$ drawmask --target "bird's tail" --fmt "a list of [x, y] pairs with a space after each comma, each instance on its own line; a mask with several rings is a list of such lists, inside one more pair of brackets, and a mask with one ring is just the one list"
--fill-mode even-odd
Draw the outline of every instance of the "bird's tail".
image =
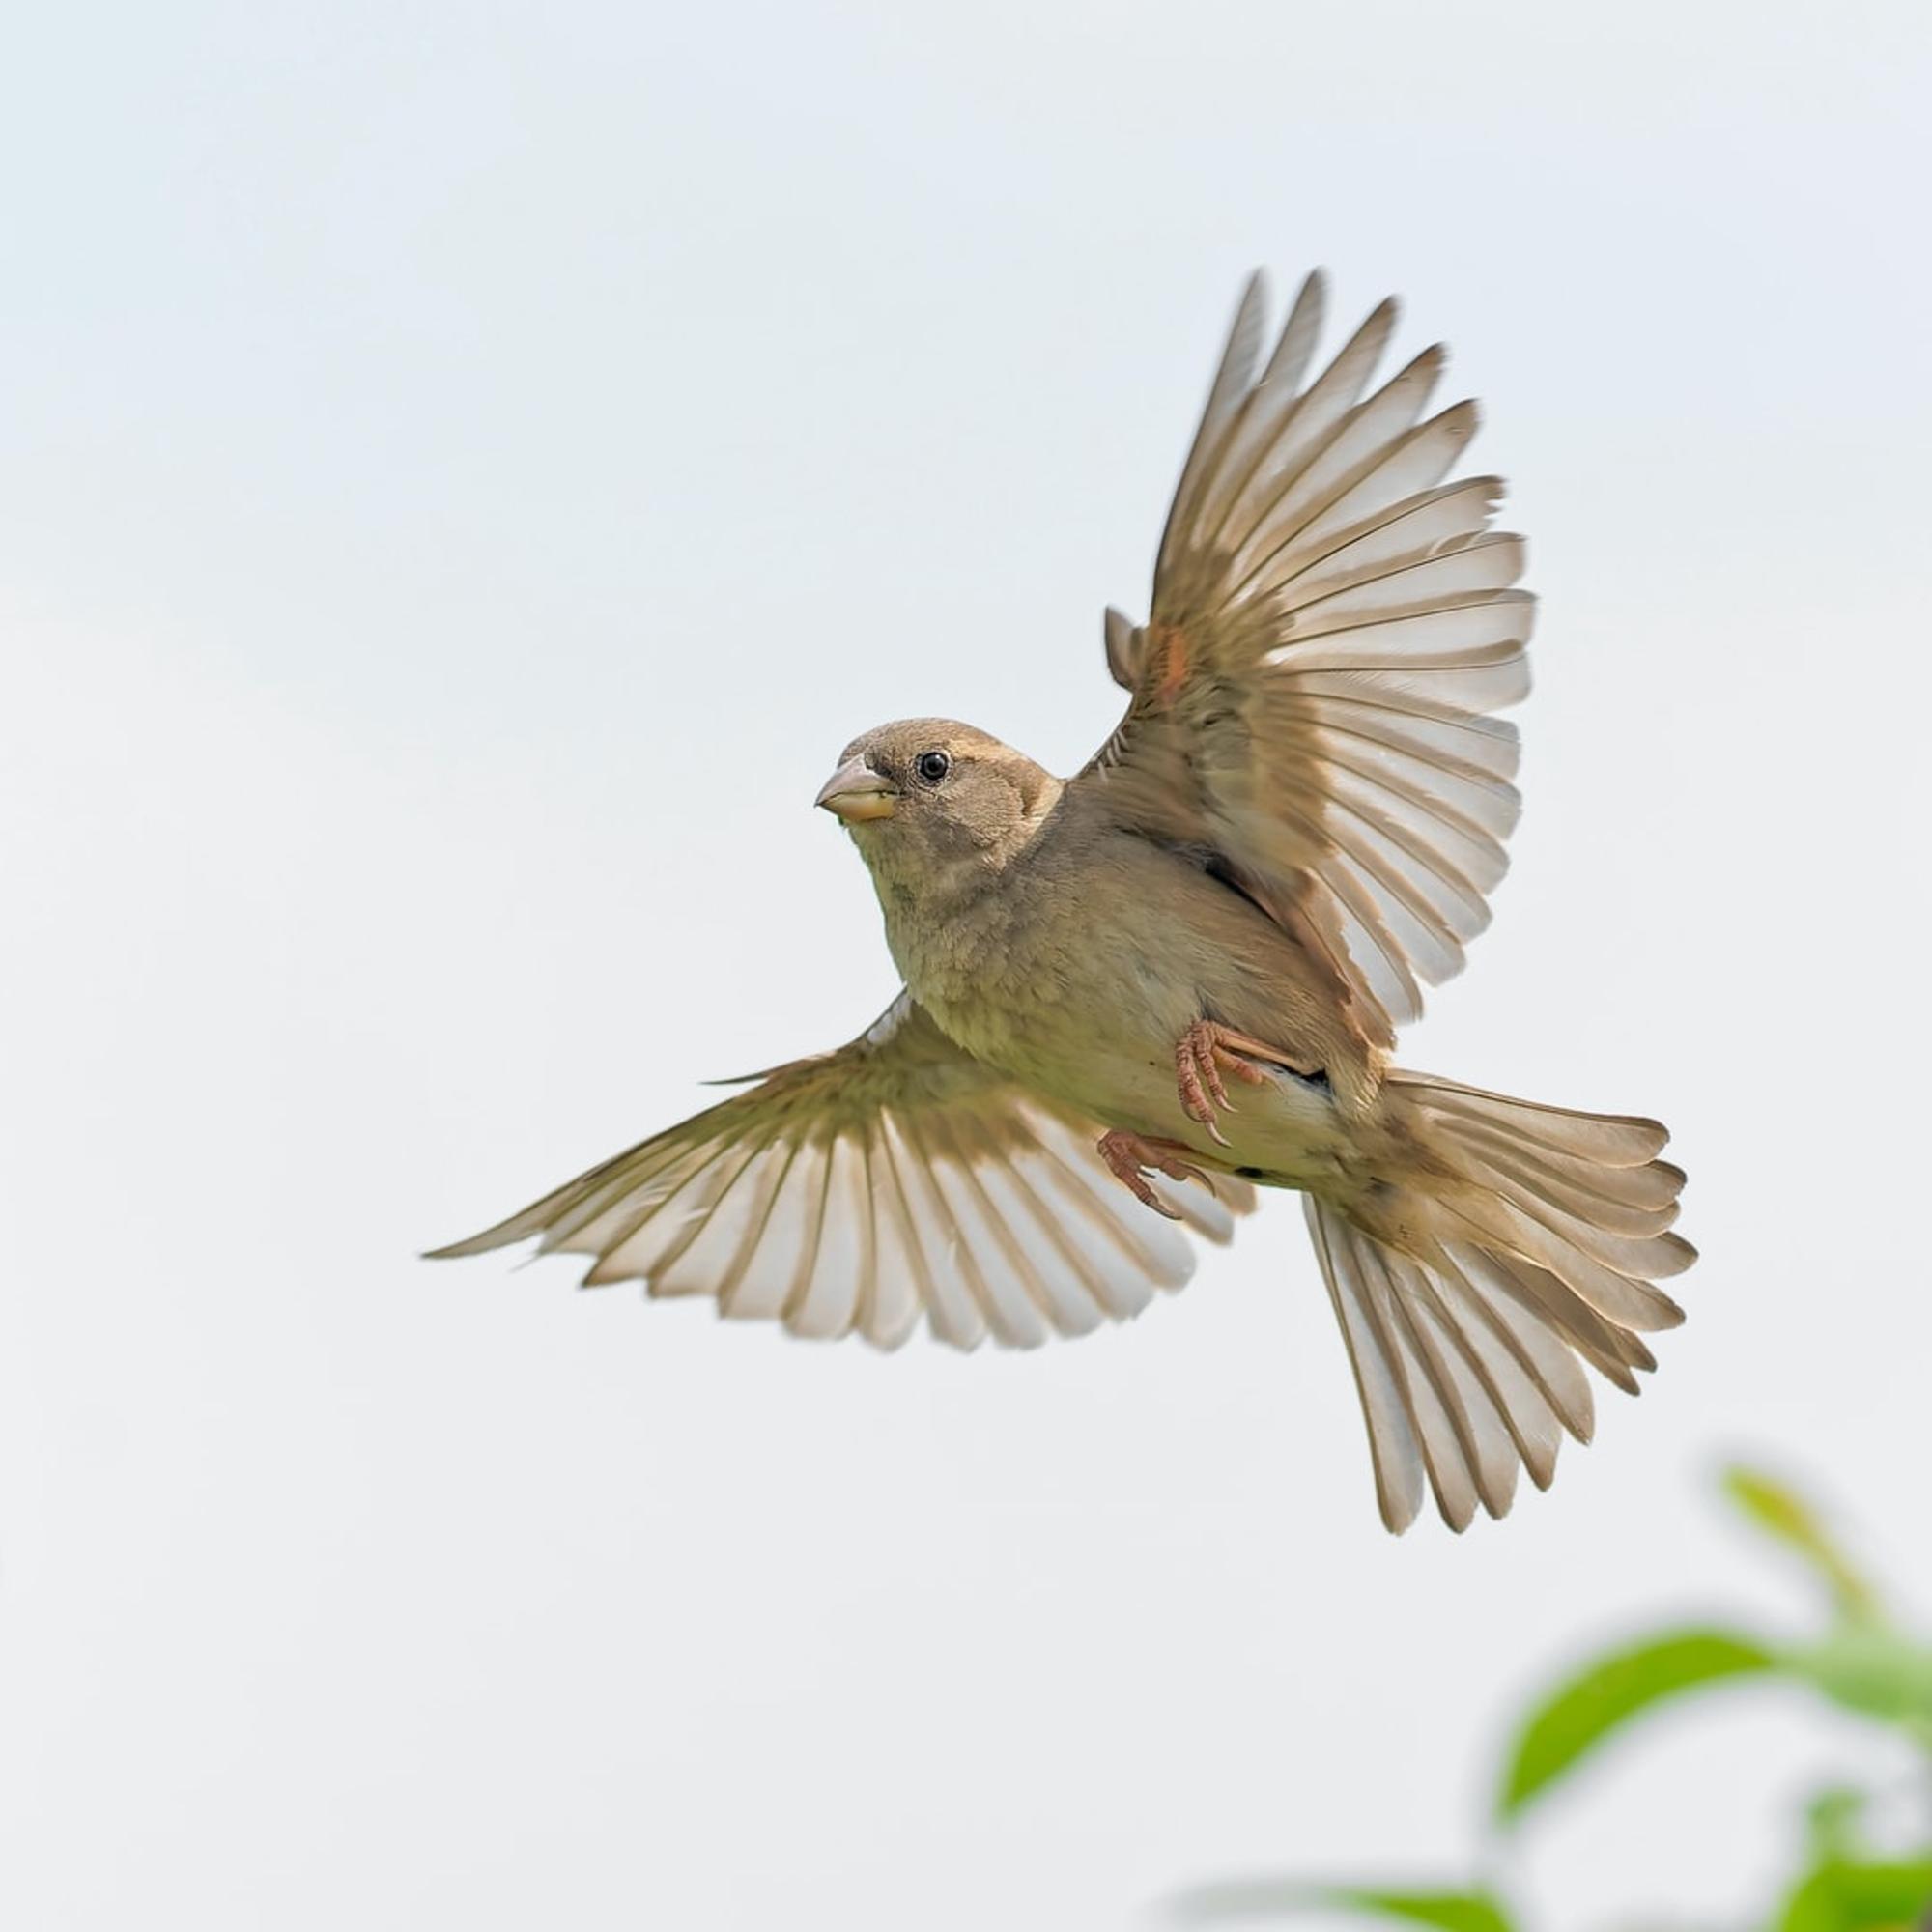
[[1656, 1157], [1669, 1137], [1658, 1122], [1552, 1108], [1398, 1070], [1381, 1090], [1399, 1154], [1388, 1176], [1346, 1201], [1307, 1196], [1308, 1222], [1353, 1366], [1370, 1436], [1380, 1513], [1390, 1531], [1402, 1532], [1419, 1512], [1425, 1478], [1451, 1528], [1465, 1528], [1479, 1504], [1495, 1518], [1509, 1510], [1520, 1465], [1541, 1489], [1550, 1483], [1563, 1432], [1587, 1442], [1593, 1430], [1592, 1389], [1582, 1363], [1632, 1394], [1655, 1361], [1640, 1334], [1678, 1325], [1684, 1314], [1653, 1282], [1686, 1269], [1696, 1251], [1671, 1232], [1684, 1173]]

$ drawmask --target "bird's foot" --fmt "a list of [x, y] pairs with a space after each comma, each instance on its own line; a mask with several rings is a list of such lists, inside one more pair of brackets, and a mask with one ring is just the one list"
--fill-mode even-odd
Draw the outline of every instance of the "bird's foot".
[[1224, 1069], [1248, 1086], [1265, 1086], [1268, 1077], [1255, 1062], [1277, 1065], [1308, 1078], [1320, 1070], [1317, 1066], [1298, 1063], [1281, 1049], [1205, 1019], [1189, 1026], [1175, 1048], [1176, 1080], [1182, 1111], [1221, 1145], [1228, 1145], [1216, 1122], [1216, 1110], [1234, 1112], [1222, 1076]]
[[1167, 1218], [1177, 1220], [1183, 1218], [1158, 1197], [1148, 1180], [1149, 1172], [1156, 1171], [1178, 1180], [1196, 1179], [1212, 1189], [1206, 1174], [1182, 1157], [1190, 1151], [1182, 1143], [1115, 1129], [1101, 1136], [1096, 1150], [1112, 1174], [1148, 1207]]

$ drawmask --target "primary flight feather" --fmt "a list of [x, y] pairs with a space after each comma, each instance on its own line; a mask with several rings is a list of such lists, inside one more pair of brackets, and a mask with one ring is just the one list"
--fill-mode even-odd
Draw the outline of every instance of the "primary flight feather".
[[1106, 663], [1130, 698], [1121, 725], [1082, 773], [1063, 781], [974, 727], [936, 718], [890, 724], [854, 740], [816, 801], [844, 821], [873, 877], [904, 991], [870, 1030], [839, 1050], [774, 1069], [740, 1094], [592, 1170], [441, 1257], [526, 1240], [593, 1257], [588, 1282], [643, 1279], [650, 1294], [711, 1294], [725, 1315], [778, 1319], [796, 1334], [898, 1345], [923, 1321], [947, 1343], [1029, 1345], [1133, 1315], [1192, 1271], [1182, 1227], [1223, 1242], [1264, 1186], [1298, 1189], [1362, 1399], [1381, 1519], [1399, 1532], [1430, 1492], [1452, 1528], [1509, 1509], [1520, 1468], [1547, 1487], [1562, 1436], [1592, 1433], [1590, 1368], [1629, 1392], [1655, 1361], [1641, 1337], [1683, 1319], [1658, 1283], [1695, 1258], [1672, 1229], [1683, 1173], [1658, 1158], [1667, 1135], [1655, 1121], [1548, 1108], [1391, 1066], [1393, 1039], [1483, 927], [1518, 812], [1516, 730], [1492, 715], [1527, 692], [1522, 539], [1492, 529], [1501, 480], [1450, 476], [1478, 424], [1473, 402], [1427, 412], [1445, 357], [1434, 347], [1376, 385], [1396, 305], [1384, 301], [1311, 380], [1326, 292], [1311, 274], [1264, 361], [1264, 283], [1245, 290], [1161, 539], [1147, 623], [1106, 612]]

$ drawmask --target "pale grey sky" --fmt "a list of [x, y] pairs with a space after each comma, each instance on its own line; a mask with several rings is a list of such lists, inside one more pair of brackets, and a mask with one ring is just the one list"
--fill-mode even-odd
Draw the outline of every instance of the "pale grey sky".
[[[7, 250], [0, 370], [0, 601], [8, 671], [0, 1129], [0, 1912], [34, 1928], [1032, 1928], [1122, 1927], [1174, 1886], [1250, 1867], [1455, 1869], [1507, 1702], [1636, 1615], [1763, 1594], [1761, 1563], [1717, 1522], [1699, 1484], [1723, 1451], [1761, 1444], [1838, 1495], [1903, 1586], [1932, 1605], [1924, 1415], [1932, 1287], [1923, 1256], [1926, 605], [1927, 14], [1908, 5], [791, 8], [220, 6], [44, 8], [14, 23], [0, 99]], [[1484, 1086], [1670, 1120], [1703, 1261], [1642, 1403], [1605, 1396], [1598, 1442], [1504, 1525], [1383, 1536], [1342, 1350], [1290, 1200], [1132, 1328], [1019, 1358], [809, 1348], [616, 1291], [574, 1296], [569, 1265], [426, 1267], [411, 1258], [699, 1104], [696, 1082], [839, 1041], [893, 990], [864, 870], [810, 794], [857, 729], [908, 711], [965, 715], [1066, 769], [1112, 726], [1100, 607], [1142, 609], [1157, 526], [1241, 275], [1321, 261], [1349, 316], [1401, 291], [1406, 348], [1447, 335], [1544, 594], [1515, 867], [1491, 931], [1402, 1057]], [[1795, 1708], [1673, 1733], [1539, 1834], [1526, 1880], [1565, 1929], [1649, 1908], [1707, 1917], [1777, 1870], [1776, 1802], [1849, 1742]]]

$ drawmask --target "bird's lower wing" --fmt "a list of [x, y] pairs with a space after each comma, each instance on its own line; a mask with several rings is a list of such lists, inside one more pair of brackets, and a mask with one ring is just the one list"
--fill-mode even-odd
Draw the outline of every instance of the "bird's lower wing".
[[[539, 1253], [559, 1250], [593, 1256], [586, 1286], [641, 1278], [651, 1295], [709, 1294], [726, 1317], [780, 1320], [794, 1334], [824, 1339], [857, 1333], [881, 1348], [897, 1347], [924, 1319], [938, 1339], [968, 1350], [986, 1338], [1024, 1347], [1138, 1314], [1157, 1289], [1179, 1288], [1193, 1270], [1189, 1242], [1118, 1185], [1094, 1151], [1098, 1127], [1040, 1098], [966, 1055], [904, 994], [871, 1029], [839, 1050], [771, 1070], [753, 1087], [585, 1173], [485, 1233], [436, 1251], [436, 1258], [466, 1256], [537, 1237]], [[1245, 1183], [1217, 1178], [1213, 1191], [1158, 1177], [1156, 1190], [1197, 1234], [1223, 1242], [1255, 1197]]]

